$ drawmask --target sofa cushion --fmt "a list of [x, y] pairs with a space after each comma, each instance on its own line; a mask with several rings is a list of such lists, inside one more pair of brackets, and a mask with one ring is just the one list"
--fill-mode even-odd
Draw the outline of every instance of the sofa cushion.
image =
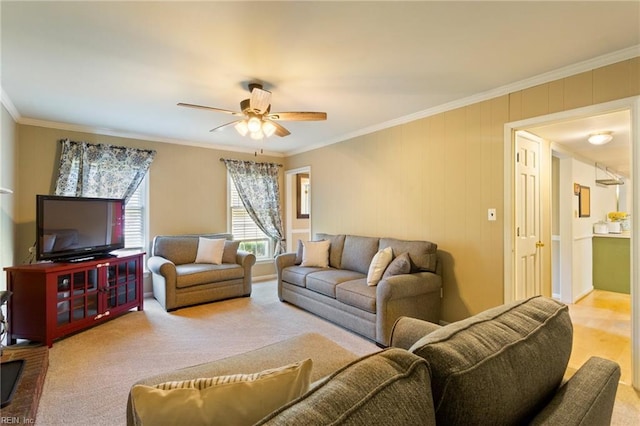
[[330, 242], [326, 240], [320, 241], [309, 241], [303, 242], [303, 250], [301, 266], [310, 267], [318, 267], [325, 268], [329, 266], [329, 252]]
[[408, 254], [409, 253], [405, 252], [395, 257], [388, 266], [384, 273], [382, 278], [385, 279], [392, 276], [405, 274], [409, 274], [411, 270], [411, 262]]
[[239, 240], [234, 241], [226, 240], [224, 246], [223, 256], [222, 259], [222, 263], [236, 263], [237, 261], [236, 256], [237, 258], [237, 253], [239, 248], [240, 242]]
[[430, 366], [434, 403], [438, 423], [450, 425], [463, 424], [525, 424], [551, 397], [562, 381], [568, 362], [572, 345], [572, 327], [567, 306], [548, 298], [540, 296], [491, 309], [472, 317], [441, 328], [420, 339], [409, 350], [424, 358]]
[[311, 274], [315, 272], [324, 271], [325, 268], [312, 268], [304, 266], [290, 266], [283, 269], [282, 272], [282, 281], [288, 282], [289, 284], [293, 284], [299, 287], [307, 287], [307, 275]]
[[389, 424], [387, 419], [393, 419], [393, 424], [404, 425], [435, 425], [433, 402], [429, 391], [430, 385], [429, 371], [424, 360], [404, 350], [393, 348], [360, 359], [336, 372], [320, 385], [314, 388], [300, 398], [279, 409], [258, 423], [265, 425], [325, 425], [332, 424], [355, 425], [374, 425]]
[[295, 266], [284, 268], [282, 272], [282, 280], [288, 283], [293, 284], [300, 287], [306, 287], [306, 277], [310, 274], [316, 272], [325, 270], [325, 268], [311, 267]]
[[379, 246], [380, 249], [391, 247], [394, 253], [399, 253], [408, 252], [411, 260], [412, 266], [411, 272], [425, 271], [432, 272], [436, 272], [437, 262], [437, 245], [434, 243], [426, 241], [409, 241], [390, 238], [381, 238]]
[[296, 256], [294, 262], [295, 265], [299, 265], [302, 263], [303, 249], [303, 244], [302, 240], [298, 239], [297, 241]]
[[224, 264], [220, 265], [208, 264], [197, 264], [193, 263], [189, 264], [176, 265], [176, 271], [177, 275], [176, 284], [176, 288], [183, 288], [215, 282], [217, 282], [244, 278], [244, 268], [237, 264]]
[[343, 270], [329, 269], [309, 274], [306, 279], [306, 287], [311, 290], [325, 295], [334, 298], [336, 297], [335, 286], [339, 284], [347, 281], [365, 278], [365, 275], [360, 273], [348, 270]]
[[144, 425], [158, 424], [186, 424], [195, 426], [220, 424], [239, 425], [250, 425], [282, 406], [306, 393], [309, 387], [312, 364], [311, 358], [303, 361], [278, 368], [251, 374], [240, 374], [162, 383], [154, 386], [134, 385], [131, 391], [133, 405], [135, 409], [137, 423]]
[[199, 237], [212, 238], [225, 238], [229, 239], [233, 236], [229, 234], [201, 234], [197, 235], [182, 235], [158, 236], [154, 237], [152, 249], [152, 256], [160, 256], [165, 258], [177, 265], [192, 263], [195, 261], [198, 245]]
[[379, 239], [374, 237], [367, 237], [347, 235], [344, 241], [344, 246], [340, 268], [359, 272], [366, 275], [372, 260], [378, 250], [379, 243]]
[[345, 235], [342, 234], [338, 235], [334, 235], [323, 233], [319, 233], [315, 235], [317, 240], [326, 240], [330, 241], [329, 262], [330, 267], [339, 269], [342, 267], [341, 262], [345, 238]]
[[376, 312], [376, 294], [377, 288], [374, 286], [368, 286], [365, 279], [358, 279], [345, 282], [336, 286], [336, 299], [341, 302], [375, 314]]

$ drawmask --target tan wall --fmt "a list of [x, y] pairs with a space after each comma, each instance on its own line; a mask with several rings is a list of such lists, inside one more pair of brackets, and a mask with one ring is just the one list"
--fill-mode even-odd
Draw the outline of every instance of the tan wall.
[[[53, 193], [57, 173], [60, 139], [68, 138], [73, 140], [149, 149], [155, 149], [157, 153], [149, 172], [149, 209], [150, 213], [149, 228], [150, 240], [154, 235], [209, 232], [227, 232], [227, 186], [226, 167], [219, 161], [220, 157], [248, 160], [255, 160], [254, 154], [245, 154], [206, 148], [123, 138], [24, 125], [19, 125], [18, 169], [17, 214], [16, 224], [17, 230], [15, 263], [20, 262], [28, 256], [28, 249], [35, 242], [35, 194]], [[254, 267], [254, 276], [274, 274], [273, 262]], [[262, 156], [259, 161], [283, 162], [281, 158]]]
[[[0, 187], [9, 189], [15, 191], [15, 176], [16, 172], [15, 163], [15, 153], [18, 134], [17, 125], [3, 105], [0, 109], [1, 116], [0, 133]], [[15, 213], [14, 204], [15, 196], [6, 194], [0, 195], [0, 289], [6, 289], [6, 278], [4, 273], [1, 268], [9, 266], [13, 263], [14, 247], [13, 248], [14, 234], [14, 217]]]
[[[504, 191], [504, 127], [506, 123], [632, 96], [640, 95], [640, 57], [615, 64], [409, 123], [287, 158], [287, 169], [311, 166], [313, 173], [311, 232], [343, 233], [429, 240], [437, 243], [442, 251], [444, 277], [443, 321], [455, 321], [503, 303]], [[487, 208], [498, 208], [498, 221], [487, 221]], [[550, 269], [544, 275], [550, 281]], [[544, 169], [551, 170], [549, 160]], [[544, 286], [550, 292], [550, 282]]]

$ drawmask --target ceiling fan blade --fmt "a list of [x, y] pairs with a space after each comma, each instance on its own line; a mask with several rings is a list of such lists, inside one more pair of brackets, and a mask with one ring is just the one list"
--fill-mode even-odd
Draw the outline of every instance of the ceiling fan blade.
[[223, 113], [235, 115], [244, 115], [240, 112], [237, 112], [224, 109], [217, 108], [199, 105], [193, 104], [185, 103], [180, 103], [176, 104], [179, 106], [192, 108], [210, 110]]
[[321, 121], [327, 119], [327, 112], [276, 112], [268, 115], [268, 118], [272, 120], [295, 121]]
[[241, 120], [235, 120], [237, 121], [230, 122], [214, 128], [209, 131], [211, 132], [223, 130], [228, 127], [230, 127], [234, 125], [240, 121], [243, 121]]
[[273, 124], [276, 128], [275, 134], [278, 136], [283, 137], [290, 135], [290, 132], [284, 127], [278, 123], [274, 121], [268, 120], [264, 120]]
[[259, 114], [263, 114], [268, 110], [270, 103], [271, 96], [271, 92], [256, 87], [252, 89], [250, 99], [250, 108], [257, 112]]

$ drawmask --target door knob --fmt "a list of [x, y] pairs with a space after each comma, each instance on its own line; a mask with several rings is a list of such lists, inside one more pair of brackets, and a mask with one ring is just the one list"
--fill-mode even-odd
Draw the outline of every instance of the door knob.
[[541, 242], [541, 241], [537, 241], [539, 242], [536, 242], [536, 248], [539, 248], [544, 247], [544, 243]]

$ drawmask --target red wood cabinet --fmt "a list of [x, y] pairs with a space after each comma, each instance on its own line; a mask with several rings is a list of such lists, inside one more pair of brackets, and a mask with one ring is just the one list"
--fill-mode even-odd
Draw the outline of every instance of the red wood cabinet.
[[16, 266], [4, 268], [7, 274], [7, 285], [12, 294], [8, 302], [8, 344], [14, 344], [18, 338], [41, 342], [51, 347], [55, 339], [92, 327], [135, 308], [139, 311], [143, 311], [143, 283], [142, 274], [144, 252], [115, 257], [72, 263], [44, 263]]

